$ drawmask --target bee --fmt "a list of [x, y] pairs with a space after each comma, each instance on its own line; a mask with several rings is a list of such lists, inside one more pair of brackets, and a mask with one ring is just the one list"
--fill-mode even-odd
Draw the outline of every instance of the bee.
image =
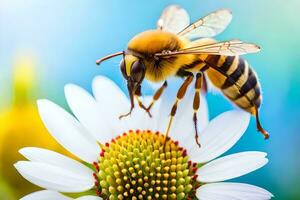
[[[167, 85], [167, 79], [172, 76], [178, 76], [184, 78], [183, 82], [177, 93], [176, 99], [170, 113], [170, 119], [166, 133], [167, 139], [172, 122], [180, 102], [184, 97], [187, 90], [195, 78], [194, 86], [195, 90], [193, 102], [193, 118], [195, 129], [195, 141], [200, 146], [198, 139], [197, 120], [197, 115], [200, 105], [200, 90], [205, 90], [207, 78], [217, 88], [233, 103], [243, 110], [252, 114], [256, 119], [257, 129], [264, 135], [265, 139], [269, 138], [269, 134], [262, 127], [259, 118], [258, 111], [261, 105], [262, 98], [261, 89], [256, 73], [247, 61], [240, 56], [244, 54], [260, 52], [260, 47], [254, 44], [245, 42], [238, 40], [232, 40], [219, 42], [211, 38], [224, 31], [232, 19], [232, 14], [229, 10], [223, 9], [213, 12], [191, 24], [189, 18], [187, 11], [176, 5], [170, 5], [163, 12], [157, 23], [157, 29], [153, 30], [148, 30], [138, 34], [129, 41], [127, 49], [104, 57], [96, 61], [98, 65], [105, 60], [121, 55], [123, 56], [120, 66], [120, 70], [127, 81], [127, 86], [130, 98], [131, 106], [130, 111], [126, 114], [119, 117], [121, 118], [130, 115], [134, 107], [134, 100], [135, 98], [139, 106], [143, 109], [151, 116], [150, 109], [160, 97]], [[155, 82], [163, 82], [162, 86], [155, 92], [152, 102], [147, 107], [138, 99], [141, 94], [141, 84], [145, 78], [150, 81]]]

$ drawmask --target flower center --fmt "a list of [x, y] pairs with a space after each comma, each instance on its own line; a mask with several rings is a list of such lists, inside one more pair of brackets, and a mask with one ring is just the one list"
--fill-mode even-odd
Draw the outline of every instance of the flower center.
[[158, 132], [154, 133], [151, 130], [143, 131], [138, 130], [134, 131], [130, 131], [112, 140], [110, 144], [101, 145], [102, 149], [100, 156], [99, 161], [94, 163], [96, 170], [94, 176], [96, 180], [95, 185], [98, 195], [104, 199], [108, 199], [112, 200], [117, 199], [192, 199], [195, 197], [195, 191], [201, 185], [196, 179], [197, 164], [190, 161], [187, 155], [186, 150], [178, 145], [178, 142], [168, 139], [164, 148], [165, 136]]

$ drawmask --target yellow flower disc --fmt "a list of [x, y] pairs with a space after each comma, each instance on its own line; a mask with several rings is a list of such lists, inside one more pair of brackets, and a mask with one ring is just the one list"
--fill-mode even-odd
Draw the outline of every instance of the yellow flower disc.
[[179, 146], [178, 142], [168, 139], [164, 146], [165, 136], [158, 132], [154, 133], [151, 131], [141, 131], [138, 130], [125, 133], [105, 145], [101, 145], [102, 151], [98, 162], [94, 164], [96, 171], [94, 175], [96, 180], [95, 185], [98, 195], [104, 199], [158, 199], [194, 199], [196, 188], [199, 187], [199, 182], [196, 181], [197, 175], [196, 176], [197, 165], [189, 160], [185, 149]]

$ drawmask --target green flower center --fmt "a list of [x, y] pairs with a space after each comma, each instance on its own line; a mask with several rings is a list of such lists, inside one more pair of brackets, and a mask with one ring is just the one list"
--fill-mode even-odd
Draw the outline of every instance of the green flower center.
[[96, 180], [95, 187], [98, 195], [104, 199], [114, 200], [121, 199], [185, 199], [191, 199], [195, 198], [195, 193], [200, 184], [196, 179], [197, 164], [190, 161], [187, 155], [186, 150], [178, 145], [178, 142], [168, 139], [164, 147], [165, 136], [158, 132], [154, 133], [151, 130], [143, 131], [138, 130], [134, 131], [130, 131], [112, 140], [110, 144], [101, 145], [102, 149], [100, 156], [99, 161], [94, 163], [96, 170], [94, 176]]

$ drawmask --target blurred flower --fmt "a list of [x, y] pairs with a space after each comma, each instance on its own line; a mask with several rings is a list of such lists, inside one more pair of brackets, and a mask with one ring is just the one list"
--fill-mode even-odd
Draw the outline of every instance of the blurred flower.
[[12, 191], [5, 181], [1, 179], [0, 180], [0, 199], [6, 200], [10, 200], [15, 198]]
[[34, 97], [37, 91], [35, 87], [35, 77], [32, 60], [28, 58], [23, 58], [18, 60], [13, 72], [13, 96], [12, 105], [5, 109], [0, 115], [0, 179], [8, 185], [14, 193], [15, 197], [3, 198], [6, 199], [15, 199], [29, 192], [36, 190], [38, 188], [34, 186], [20, 177], [13, 166], [14, 163], [22, 157], [17, 153], [20, 148], [28, 146], [36, 146], [48, 148], [62, 152], [62, 149], [48, 133], [40, 119], [36, 107]]
[[[168, 117], [168, 113], [162, 112], [161, 107], [165, 107], [163, 99], [158, 107], [152, 109], [152, 113], [154, 117], [150, 119], [138, 109], [130, 118], [121, 121], [116, 117], [128, 109], [129, 103], [126, 97], [113, 82], [103, 77], [97, 77], [94, 82], [93, 89], [96, 100], [84, 90], [74, 85], [67, 85], [65, 89], [66, 98], [71, 109], [78, 120], [59, 106], [47, 100], [39, 100], [38, 105], [40, 115], [45, 125], [53, 136], [59, 143], [86, 163], [85, 165], [55, 152], [41, 148], [31, 147], [21, 149], [20, 153], [30, 161], [18, 161], [15, 166], [23, 177], [34, 184], [47, 189], [27, 195], [21, 200], [38, 199], [70, 199], [59, 192], [69, 193], [89, 191], [94, 192], [94, 196], [84, 196], [78, 199], [92, 200], [103, 199], [210, 199], [218, 200], [237, 199], [267, 200], [273, 195], [261, 188], [249, 184], [221, 182], [244, 175], [260, 168], [267, 163], [266, 153], [260, 152], [243, 152], [217, 158], [234, 145], [243, 134], [249, 124], [250, 115], [241, 111], [231, 111], [224, 113], [212, 120], [209, 124], [204, 120], [200, 120], [200, 126], [206, 126], [201, 135], [201, 148], [195, 143], [194, 138], [188, 134], [193, 128], [190, 124], [190, 113], [188, 109], [183, 110], [180, 117], [171, 133], [172, 138], [168, 138], [164, 147], [165, 136], [159, 132], [166, 129], [159, 126]], [[202, 112], [208, 111], [204, 106]], [[202, 97], [202, 102], [206, 101]]]

